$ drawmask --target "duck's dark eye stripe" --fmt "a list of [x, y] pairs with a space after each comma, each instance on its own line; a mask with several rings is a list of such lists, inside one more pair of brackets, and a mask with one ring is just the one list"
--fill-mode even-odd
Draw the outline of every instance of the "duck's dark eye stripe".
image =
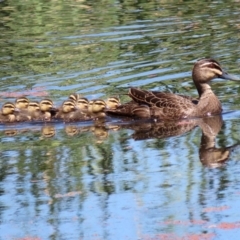
[[74, 105], [70, 103], [65, 103], [65, 106], [70, 106], [74, 107]]
[[109, 102], [118, 103], [118, 101], [116, 100], [111, 99], [110, 101], [109, 99]]
[[29, 106], [36, 107], [38, 107], [38, 104], [29, 104]]
[[214, 62], [209, 65], [210, 68], [214, 68], [219, 70], [222, 71], [221, 67], [216, 63]]
[[48, 102], [42, 102], [42, 104], [48, 105], [52, 105], [52, 103]]
[[93, 104], [97, 105], [101, 106], [99, 105], [105, 106], [105, 104], [101, 102], [96, 102]]
[[17, 103], [28, 103], [28, 101], [26, 100], [18, 100]]

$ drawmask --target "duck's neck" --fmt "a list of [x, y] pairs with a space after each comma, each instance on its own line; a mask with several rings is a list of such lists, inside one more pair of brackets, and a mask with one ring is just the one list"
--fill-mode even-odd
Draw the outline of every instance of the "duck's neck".
[[205, 83], [200, 83], [196, 81], [194, 81], [196, 87], [199, 95], [199, 100], [197, 108], [199, 113], [204, 116], [205, 115], [210, 116], [208, 115], [213, 115], [221, 113], [222, 111], [221, 103], [217, 97], [212, 90], [209, 84]]
[[194, 81], [194, 83], [197, 89], [199, 96], [200, 99], [201, 97], [202, 96], [204, 92], [210, 92], [210, 91], [214, 94], [211, 89], [210, 85], [207, 83], [200, 83], [196, 81]]

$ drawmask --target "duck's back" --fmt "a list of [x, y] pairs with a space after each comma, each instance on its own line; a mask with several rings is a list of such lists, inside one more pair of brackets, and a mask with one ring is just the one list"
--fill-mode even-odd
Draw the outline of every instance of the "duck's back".
[[180, 119], [189, 117], [193, 117], [197, 115], [197, 108], [198, 100], [188, 97], [171, 93], [159, 92], [152, 92], [144, 90], [140, 90], [132, 87], [129, 91], [129, 95], [133, 100], [139, 104], [147, 105], [150, 109], [150, 113], [151, 117], [156, 117], [162, 119]]

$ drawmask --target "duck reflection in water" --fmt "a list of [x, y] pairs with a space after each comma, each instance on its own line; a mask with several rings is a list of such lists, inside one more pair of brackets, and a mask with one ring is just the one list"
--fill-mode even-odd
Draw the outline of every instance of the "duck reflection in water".
[[181, 121], [171, 122], [142, 122], [138, 124], [135, 123], [127, 125], [122, 125], [121, 128], [125, 128], [134, 130], [133, 139], [138, 140], [144, 140], [154, 138], [166, 138], [174, 136], [178, 136], [188, 132], [199, 126], [202, 131], [201, 141], [199, 151], [199, 157], [201, 162], [204, 166], [211, 167], [219, 167], [223, 165], [229, 158], [231, 151], [240, 144], [236, 144], [232, 146], [228, 147], [216, 148], [215, 143], [216, 137], [222, 127], [223, 123], [221, 114], [216, 116], [203, 118], [190, 119]]

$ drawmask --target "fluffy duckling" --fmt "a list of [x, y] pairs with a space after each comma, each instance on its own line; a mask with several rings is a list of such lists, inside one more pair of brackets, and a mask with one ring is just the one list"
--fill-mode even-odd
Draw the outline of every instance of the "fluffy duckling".
[[40, 104], [40, 110], [44, 115], [43, 120], [47, 121], [51, 120], [51, 118], [55, 116], [58, 111], [59, 110], [55, 108], [53, 104], [52, 100], [48, 99], [43, 99], [42, 101], [41, 99], [39, 106]]
[[85, 113], [78, 108], [76, 104], [73, 100], [68, 100], [64, 101], [58, 112], [55, 117], [57, 119], [62, 119], [66, 122], [73, 121], [84, 120], [88, 120], [89, 118], [86, 113]]
[[15, 106], [18, 110], [19, 108], [19, 112], [18, 112], [14, 115], [16, 115], [16, 121], [30, 121], [32, 119], [30, 115], [29, 116], [28, 108], [29, 102], [28, 98], [24, 97], [20, 97], [15, 100]]
[[76, 93], [72, 93], [71, 95], [70, 93], [68, 100], [71, 100], [75, 102], [76, 104], [80, 98], [80, 95]]
[[105, 110], [107, 107], [107, 106], [104, 100], [98, 99], [94, 100], [89, 101], [88, 108], [88, 113], [91, 117], [95, 119], [104, 118], [106, 117]]
[[112, 109], [113, 110], [117, 109], [117, 107], [119, 107], [121, 105], [120, 100], [118, 97], [109, 97], [106, 102], [107, 106], [108, 109]]
[[28, 108], [29, 102], [28, 98], [24, 97], [20, 97], [16, 99], [15, 102], [15, 107], [19, 109], [20, 110], [26, 110]]
[[86, 112], [88, 111], [88, 106], [89, 102], [87, 98], [82, 97], [80, 98], [79, 98], [77, 102], [77, 106], [81, 111]]
[[28, 110], [30, 117], [31, 115], [32, 120], [36, 120], [47, 121], [51, 120], [52, 116], [54, 116], [58, 109], [54, 108], [53, 103], [50, 99], [44, 99], [40, 101], [40, 103], [36, 101], [30, 102], [28, 106]]
[[0, 122], [12, 122], [16, 121], [16, 118], [15, 114], [19, 111], [15, 106], [14, 104], [10, 102], [5, 102], [7, 103], [4, 103], [1, 109], [0, 114]]

